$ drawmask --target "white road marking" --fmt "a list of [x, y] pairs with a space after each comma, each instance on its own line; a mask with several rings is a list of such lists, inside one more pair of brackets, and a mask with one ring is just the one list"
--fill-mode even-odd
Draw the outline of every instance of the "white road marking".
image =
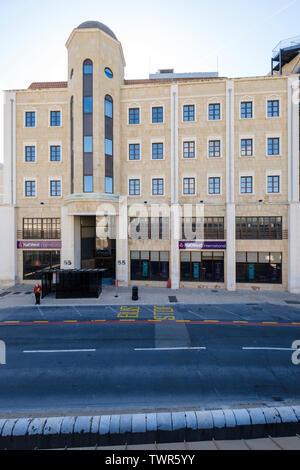
[[265, 347], [244, 347], [241, 349], [246, 350], [263, 350], [280, 351], [297, 351], [297, 349], [289, 348], [283, 348]]
[[96, 349], [78, 349], [76, 350], [24, 350], [23, 353], [67, 353], [84, 352], [96, 352]]
[[170, 351], [187, 350], [206, 350], [206, 347], [170, 347], [168, 348], [135, 348], [135, 351]]

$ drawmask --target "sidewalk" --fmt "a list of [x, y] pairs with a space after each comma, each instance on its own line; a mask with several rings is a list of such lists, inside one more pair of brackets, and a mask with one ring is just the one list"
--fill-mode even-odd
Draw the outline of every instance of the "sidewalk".
[[[194, 289], [187, 289], [173, 290], [165, 288], [149, 287], [139, 287], [139, 301], [132, 301], [132, 287], [123, 288], [119, 288], [117, 293], [118, 297], [115, 297], [116, 291], [113, 286], [104, 285], [102, 293], [98, 299], [56, 299], [54, 293], [41, 300], [41, 306], [91, 305], [167, 305], [190, 304], [228, 304], [269, 303], [286, 306], [290, 305], [294, 307], [298, 305], [300, 310], [300, 295], [296, 295], [283, 291], [251, 291], [253, 290], [230, 292], [224, 290], [204, 289], [206, 290]], [[4, 288], [0, 289], [0, 309], [3, 308], [26, 306], [32, 306], [35, 302], [33, 291], [34, 285], [17, 285], [10, 288]], [[171, 303], [169, 297], [176, 297], [177, 302]]]

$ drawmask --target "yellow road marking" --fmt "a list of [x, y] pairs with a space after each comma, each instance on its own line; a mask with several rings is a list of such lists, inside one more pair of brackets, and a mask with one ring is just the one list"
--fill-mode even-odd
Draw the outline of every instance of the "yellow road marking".
[[233, 323], [238, 323], [247, 324], [250, 322], [246, 321], [233, 321]]
[[62, 322], [66, 323], [76, 323], [79, 321], [75, 320], [66, 320]]
[[92, 320], [92, 322], [105, 322], [108, 320]]
[[35, 321], [32, 323], [50, 323], [47, 321]]
[[20, 323], [20, 321], [5, 321], [2, 323]]
[[278, 322], [262, 322], [262, 324], [278, 324]]
[[213, 320], [204, 320], [204, 322], [209, 323], [218, 323], [221, 321]]

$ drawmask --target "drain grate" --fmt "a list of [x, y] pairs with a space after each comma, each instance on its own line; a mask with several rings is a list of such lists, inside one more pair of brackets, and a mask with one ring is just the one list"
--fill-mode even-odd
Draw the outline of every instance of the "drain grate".
[[17, 295], [21, 294], [21, 292], [14, 292], [13, 295]]
[[169, 297], [169, 302], [172, 303], [177, 303], [178, 301], [176, 296], [169, 296], [168, 299]]
[[285, 304], [286, 303], [290, 305], [300, 305], [300, 301], [291, 301], [285, 300]]
[[212, 293], [219, 293], [219, 291], [217, 290], [211, 290]]
[[25, 292], [25, 295], [29, 295], [33, 293], [31, 291], [29, 292]]

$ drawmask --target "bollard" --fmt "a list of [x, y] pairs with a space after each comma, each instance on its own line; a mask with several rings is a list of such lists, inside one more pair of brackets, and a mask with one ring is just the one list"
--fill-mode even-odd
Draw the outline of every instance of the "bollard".
[[136, 286], [135, 285], [132, 289], [132, 299], [133, 301], [137, 301], [139, 299], [138, 294], [138, 287]]

